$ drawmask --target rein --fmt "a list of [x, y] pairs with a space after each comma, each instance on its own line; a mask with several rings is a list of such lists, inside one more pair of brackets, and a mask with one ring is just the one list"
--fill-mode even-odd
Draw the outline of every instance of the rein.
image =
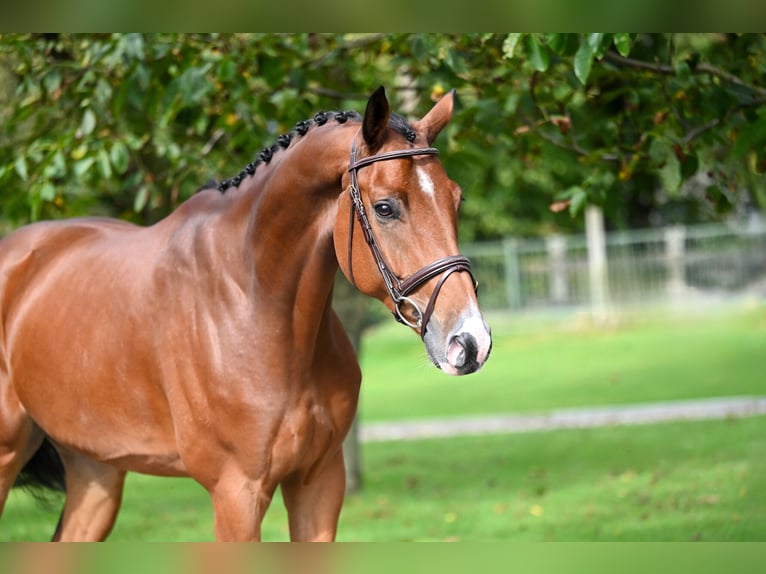
[[[394, 304], [395, 311], [394, 315], [399, 322], [415, 329], [421, 329], [421, 338], [425, 336], [428, 323], [433, 312], [437, 297], [446, 279], [454, 272], [468, 272], [476, 289], [477, 283], [470, 270], [470, 262], [466, 257], [458, 255], [449, 256], [436, 260], [417, 271], [405, 280], [401, 280], [389, 267], [375, 237], [362, 200], [357, 171], [363, 167], [381, 161], [423, 155], [438, 155], [438, 149], [432, 147], [404, 149], [392, 151], [357, 159], [357, 146], [355, 137], [352, 146], [349, 167], [351, 181], [349, 191], [351, 202], [349, 224], [348, 266], [351, 282], [355, 285], [352, 266], [353, 232], [354, 228], [353, 217], [355, 212], [370, 250], [385, 284], [388, 293]], [[441, 274], [441, 277], [433, 291], [425, 310], [422, 311], [409, 295], [427, 281]], [[401, 309], [407, 303], [414, 311], [415, 321], [407, 320]]]

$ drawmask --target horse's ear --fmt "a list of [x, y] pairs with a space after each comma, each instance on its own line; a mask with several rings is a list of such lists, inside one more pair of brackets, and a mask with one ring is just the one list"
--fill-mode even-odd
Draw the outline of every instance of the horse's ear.
[[442, 130], [449, 122], [453, 112], [455, 96], [455, 90], [452, 89], [438, 101], [426, 115], [414, 125], [416, 130], [425, 134], [428, 144], [431, 145]]
[[382, 146], [387, 132], [390, 113], [390, 106], [385, 94], [384, 86], [380, 86], [370, 97], [368, 101], [364, 116], [362, 131], [364, 140], [370, 153], [374, 153]]

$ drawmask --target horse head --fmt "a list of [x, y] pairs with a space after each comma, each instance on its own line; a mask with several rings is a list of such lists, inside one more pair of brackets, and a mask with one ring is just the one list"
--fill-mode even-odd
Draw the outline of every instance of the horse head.
[[457, 222], [462, 196], [461, 188], [448, 177], [432, 144], [451, 118], [454, 105], [454, 92], [447, 93], [421, 120], [409, 124], [399, 116], [392, 114], [382, 86], [369, 99], [361, 125], [352, 145], [348, 172], [343, 179], [344, 188], [350, 192], [342, 194], [334, 234], [335, 248], [340, 267], [346, 276], [361, 292], [381, 300], [399, 320], [420, 334], [432, 363], [447, 373], [459, 376], [477, 371], [488, 358], [491, 347], [490, 331], [480, 312], [469, 261], [458, 254]]

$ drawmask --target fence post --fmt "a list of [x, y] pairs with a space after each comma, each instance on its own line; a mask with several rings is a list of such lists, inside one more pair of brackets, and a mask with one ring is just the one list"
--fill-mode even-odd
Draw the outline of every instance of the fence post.
[[665, 229], [664, 235], [665, 247], [665, 253], [668, 273], [667, 288], [671, 299], [676, 300], [682, 296], [685, 288], [686, 279], [685, 276], [685, 242], [686, 232], [683, 226], [678, 225]]
[[566, 263], [566, 253], [567, 249], [566, 238], [561, 235], [553, 235], [546, 238], [546, 248], [548, 255], [549, 279], [550, 297], [553, 303], [558, 304], [566, 302], [568, 298], [568, 291]]
[[502, 241], [503, 256], [504, 260], [506, 299], [509, 309], [516, 309], [521, 308], [522, 304], [521, 280], [518, 249], [518, 241], [514, 238], [507, 238]]
[[590, 204], [585, 211], [586, 235], [588, 259], [590, 296], [592, 312], [595, 318], [601, 320], [607, 318], [608, 290], [607, 259], [603, 212], [600, 207]]

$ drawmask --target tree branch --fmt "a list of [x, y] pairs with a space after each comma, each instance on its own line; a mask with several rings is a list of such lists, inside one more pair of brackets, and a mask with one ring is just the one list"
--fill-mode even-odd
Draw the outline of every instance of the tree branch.
[[608, 51], [604, 55], [604, 59], [619, 66], [648, 70], [660, 74], [675, 74], [675, 69], [671, 66], [652, 62], [648, 62], [631, 58], [624, 57], [615, 52]]
[[[582, 157], [589, 157], [595, 155], [581, 146], [577, 140], [574, 134], [570, 132], [570, 138], [571, 144], [569, 145], [560, 139], [548, 133], [543, 129], [537, 129], [550, 122], [546, 120], [538, 123], [533, 130], [538, 136], [559, 148], [575, 153]], [[618, 162], [620, 158], [618, 154], [612, 153], [603, 153], [596, 158], [607, 162]]]
[[713, 129], [722, 123], [727, 121], [737, 112], [747, 108], [756, 107], [766, 104], [766, 97], [741, 104], [731, 109], [725, 116], [713, 119], [706, 123], [691, 130], [683, 137], [682, 141], [683, 145], [686, 145], [707, 131]]
[[317, 95], [339, 100], [364, 100], [369, 96], [365, 94], [350, 92], [342, 92], [328, 88], [325, 88], [320, 86], [308, 87], [308, 91]]
[[[675, 67], [669, 65], [650, 62], [624, 57], [615, 52], [609, 51], [604, 55], [604, 59], [614, 64], [621, 66], [647, 70], [659, 74], [672, 75], [676, 73]], [[704, 74], [717, 77], [729, 83], [748, 88], [761, 97], [766, 97], [766, 89], [747, 83], [737, 76], [710, 64], [703, 62], [698, 64], [691, 69], [692, 73], [699, 74]]]
[[702, 62], [697, 65], [693, 71], [718, 77], [730, 83], [747, 88], [758, 94], [761, 98], [766, 97], [766, 89], [746, 83], [740, 78], [726, 71], [706, 63]]

